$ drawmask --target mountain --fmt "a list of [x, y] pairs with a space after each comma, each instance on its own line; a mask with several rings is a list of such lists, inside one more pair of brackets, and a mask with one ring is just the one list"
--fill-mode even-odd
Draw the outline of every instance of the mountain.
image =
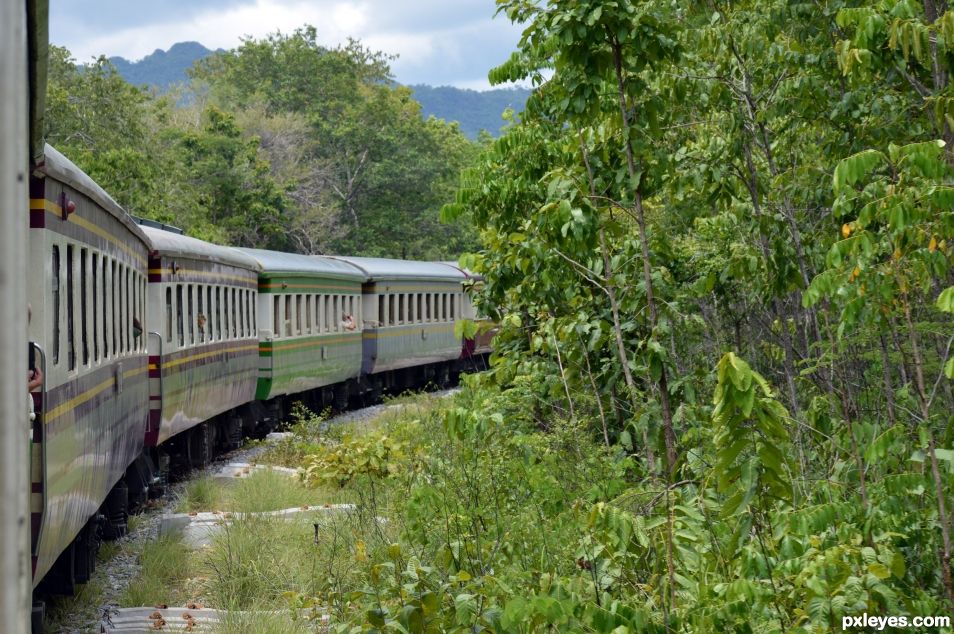
[[472, 139], [476, 138], [480, 130], [485, 130], [497, 137], [504, 122], [500, 116], [506, 108], [511, 108], [518, 112], [522, 111], [530, 92], [527, 88], [508, 88], [479, 91], [458, 88], [447, 86], [434, 87], [426, 85], [413, 85], [414, 98], [422, 105], [422, 110], [425, 117], [432, 115], [450, 121], [458, 121], [463, 132]]
[[[412, 85], [414, 96], [421, 104], [424, 117], [432, 116], [449, 121], [458, 121], [462, 131], [471, 139], [476, 139], [482, 129], [497, 137], [504, 123], [500, 115], [507, 108], [512, 108], [518, 112], [522, 111], [530, 91], [522, 88], [509, 88], [480, 91], [462, 89], [446, 86]], [[189, 81], [186, 72], [197, 61], [214, 53], [198, 42], [181, 42], [175, 44], [167, 51], [157, 50], [137, 62], [131, 62], [121, 57], [111, 57], [110, 61], [124, 79], [135, 85], [153, 86], [162, 91], [177, 83]]]
[[181, 42], [175, 44], [167, 51], [157, 50], [137, 62], [131, 62], [121, 57], [110, 57], [110, 61], [125, 80], [135, 85], [155, 86], [163, 91], [175, 83], [188, 81], [187, 69], [191, 68], [195, 61], [205, 58], [215, 52], [196, 42]]

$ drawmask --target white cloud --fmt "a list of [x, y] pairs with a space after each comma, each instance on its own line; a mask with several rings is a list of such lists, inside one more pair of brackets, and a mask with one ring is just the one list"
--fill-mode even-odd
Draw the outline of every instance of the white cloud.
[[70, 16], [70, 27], [57, 28], [56, 3], [52, 5], [51, 32], [54, 43], [66, 46], [80, 62], [102, 54], [138, 60], [158, 49], [167, 49], [176, 42], [197, 41], [210, 48], [230, 49], [238, 46], [242, 37], [260, 38], [277, 31], [289, 33], [306, 24], [316, 26], [320, 43], [332, 47], [354, 37], [373, 50], [399, 56], [391, 65], [396, 80], [406, 83], [423, 83], [486, 87], [486, 70], [506, 59], [519, 37], [519, 30], [502, 17], [491, 21], [495, 8], [493, 0], [366, 0], [362, 2], [319, 0], [249, 0], [244, 4], [205, 9], [193, 4], [190, 12], [150, 17], [150, 23], [134, 23], [127, 19], [108, 28], [96, 28], [96, 0], [89, 1], [85, 13]]

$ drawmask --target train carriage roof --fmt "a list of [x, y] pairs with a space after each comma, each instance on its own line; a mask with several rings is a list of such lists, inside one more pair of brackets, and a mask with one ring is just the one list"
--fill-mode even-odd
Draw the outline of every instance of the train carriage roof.
[[261, 267], [257, 260], [234, 248], [217, 245], [184, 235], [144, 225], [141, 228], [151, 245], [151, 251], [155, 252], [164, 257], [179, 257], [228, 265], [259, 272]]
[[446, 265], [454, 268], [461, 271], [465, 276], [468, 279], [480, 281], [484, 280], [483, 276], [465, 268], [462, 268], [457, 261], [443, 261], [442, 263]]
[[244, 248], [235, 249], [255, 259], [261, 265], [263, 274], [267, 275], [272, 273], [291, 274], [298, 274], [349, 280], [361, 283], [367, 280], [368, 276], [363, 270], [347, 262], [338, 259], [322, 256], [313, 256], [258, 249]]
[[350, 264], [364, 271], [369, 280], [424, 280], [461, 281], [466, 279], [466, 275], [459, 269], [441, 262], [418, 261], [394, 259], [343, 256], [329, 256]]
[[60, 181], [85, 195], [119, 221], [143, 242], [147, 242], [146, 237], [139, 227], [124, 209], [89, 176], [51, 145], [47, 144], [45, 146], [42, 171], [50, 177]]

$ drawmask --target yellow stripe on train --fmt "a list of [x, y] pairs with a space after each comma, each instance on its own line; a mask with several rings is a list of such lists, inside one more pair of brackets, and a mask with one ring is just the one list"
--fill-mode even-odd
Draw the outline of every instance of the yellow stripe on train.
[[[111, 377], [105, 381], [73, 398], [59, 405], [43, 415], [44, 424], [48, 424], [53, 420], [84, 403], [90, 400], [108, 388], [114, 386], [116, 381], [115, 377]], [[145, 366], [140, 368], [134, 369], [123, 373], [123, 379], [131, 378], [148, 370]]]

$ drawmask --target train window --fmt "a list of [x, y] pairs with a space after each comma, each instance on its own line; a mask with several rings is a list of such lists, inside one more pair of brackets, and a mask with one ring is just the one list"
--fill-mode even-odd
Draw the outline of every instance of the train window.
[[322, 321], [321, 310], [322, 312], [321, 295], [313, 295], [314, 325], [314, 334], [321, 334], [321, 325]]
[[400, 325], [405, 323], [406, 317], [406, 294], [398, 294], [398, 301], [397, 324]]
[[123, 319], [124, 330], [126, 339], [125, 340], [126, 344], [125, 349], [128, 353], [133, 349], [132, 339], [132, 328], [131, 293], [132, 289], [131, 278], [131, 271], [128, 267], [124, 267], [125, 292], [123, 295], [124, 308]]
[[197, 313], [195, 318], [199, 344], [205, 342], [205, 316], [203, 310], [203, 285], [197, 285], [196, 304]]
[[249, 338], [252, 334], [252, 330], [250, 310], [250, 305], [251, 299], [249, 290], [245, 289], [240, 292], [243, 299], [242, 304], [243, 308], [242, 308], [244, 317], [243, 321], [245, 330], [245, 336]]
[[110, 269], [110, 299], [111, 347], [114, 356], [120, 353], [117, 345], [118, 315], [118, 311], [117, 307], [118, 303], [117, 282], [117, 262], [112, 259]]
[[165, 338], [168, 343], [172, 343], [172, 329], [173, 317], [172, 294], [171, 286], [166, 288], [165, 305], [165, 326], [166, 336]]
[[249, 291], [251, 302], [250, 301], [251, 309], [250, 309], [252, 328], [252, 335], [257, 335], [257, 293], [254, 291]]
[[387, 314], [386, 316], [387, 299], [385, 295], [382, 294], [378, 296], [378, 310], [377, 321], [380, 327], [386, 325]]
[[387, 325], [392, 326], [398, 324], [398, 314], [397, 309], [398, 303], [396, 295], [390, 293], [388, 296], [389, 299], [388, 304], [388, 318]]
[[320, 315], [321, 323], [321, 331], [325, 333], [330, 332], [330, 309], [331, 311], [329, 296], [323, 294], [319, 296], [319, 298], [321, 305]]
[[215, 287], [214, 303], [215, 327], [214, 325], [215, 339], [217, 340], [221, 340], [225, 338], [225, 334], [222, 328], [222, 304], [221, 287]]
[[305, 307], [304, 308], [305, 313], [304, 318], [304, 322], [305, 332], [310, 335], [312, 332], [312, 295], [305, 295], [304, 298]]
[[114, 327], [119, 330], [117, 352], [122, 355], [126, 350], [124, 319], [124, 308], [123, 304], [124, 294], [123, 290], [124, 268], [121, 264], [118, 265], [118, 276], [115, 282], [115, 287], [116, 291], [115, 298], [117, 315]]
[[131, 350], [135, 351], [139, 349], [140, 339], [134, 336], [135, 326], [133, 319], [142, 317], [138, 310], [138, 273], [131, 270], [130, 277], [130, 317], [130, 324], [132, 336], [131, 339]]
[[73, 286], [74, 272], [73, 274], [74, 248], [72, 245], [67, 245], [67, 258], [66, 267], [67, 287], [66, 291], [67, 295], [67, 348], [68, 366], [69, 370], [74, 370], [76, 365], [73, 321], [74, 315], [74, 305]]
[[205, 315], [206, 335], [206, 339], [211, 342], [214, 338], [213, 309], [213, 290], [211, 286], [205, 286], [206, 294], [206, 310]]
[[301, 294], [294, 296], [295, 314], [295, 336], [303, 334], [302, 313], [303, 308], [302, 305], [303, 302]]
[[92, 324], [91, 336], [93, 347], [93, 361], [99, 362], [99, 339], [98, 316], [99, 309], [98, 296], [98, 276], [99, 254], [93, 252], [91, 262], [90, 276], [91, 290]]
[[116, 302], [116, 321], [114, 326], [118, 331], [118, 345], [117, 350], [118, 354], [123, 354], [126, 350], [124, 319], [125, 315], [124, 306], [124, 268], [122, 264], [117, 264], [117, 277], [115, 281], [116, 292], [114, 301]]
[[184, 346], [185, 341], [184, 334], [184, 319], [183, 310], [184, 306], [183, 293], [183, 284], [176, 284], [176, 306], [175, 310], [176, 314], [176, 329], [178, 345], [180, 348]]
[[80, 293], [80, 339], [82, 354], [82, 365], [89, 365], [89, 353], [88, 330], [87, 307], [88, 303], [87, 292], [88, 268], [87, 262], [89, 254], [87, 249], [83, 248], [80, 251], [79, 263], [80, 267], [79, 287]]
[[420, 322], [424, 322], [423, 299], [423, 293], [417, 293], [415, 299], [416, 300], [415, 307], [415, 321]]
[[280, 311], [280, 300], [278, 296], [273, 296], [273, 334], [275, 338], [280, 337], [281, 332]]
[[292, 295], [284, 295], [283, 334], [285, 336], [292, 336]]
[[219, 338], [221, 340], [226, 340], [230, 339], [230, 333], [231, 312], [229, 306], [229, 288], [221, 288], [221, 307], [222, 329]]
[[194, 288], [191, 284], [187, 286], [187, 307], [186, 320], [188, 324], [189, 342], [190, 346], [195, 344], [195, 318], [193, 292]]
[[237, 301], [239, 326], [238, 333], [240, 337], [244, 337], [247, 335], [246, 331], [245, 302], [245, 291], [241, 289], [237, 291], [238, 299]]
[[55, 245], [52, 248], [52, 286], [53, 316], [52, 320], [53, 332], [53, 365], [59, 364], [60, 338], [60, 251], [59, 246]]
[[238, 316], [236, 296], [237, 292], [235, 288], [231, 288], [231, 310], [229, 313], [229, 318], [230, 320], [232, 337], [237, 339], [238, 333], [237, 328]]
[[451, 293], [450, 298], [450, 319], [453, 320], [456, 318], [455, 303], [456, 295]]
[[109, 264], [105, 255], [102, 260], [101, 273], [101, 280], [102, 304], [99, 309], [102, 319], [102, 335], [103, 357], [107, 358], [111, 349], [109, 346], [109, 316], [110, 312], [109, 307], [109, 296], [107, 274]]

